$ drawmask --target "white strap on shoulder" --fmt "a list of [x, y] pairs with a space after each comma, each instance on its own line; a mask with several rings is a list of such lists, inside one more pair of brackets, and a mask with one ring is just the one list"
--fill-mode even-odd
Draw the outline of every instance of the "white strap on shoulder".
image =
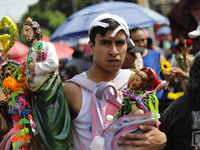
[[96, 96], [100, 98], [100, 99], [104, 99], [104, 91], [107, 90], [105, 89], [109, 87], [113, 88], [114, 93], [114, 97], [117, 98], [118, 95], [116, 87], [114, 83], [115, 82], [109, 81], [111, 82], [102, 82], [97, 85], [98, 89], [96, 91]]
[[130, 76], [133, 72], [127, 69], [121, 69], [120, 73], [114, 80], [115, 85], [118, 90], [122, 88], [127, 85], [128, 81]]
[[72, 82], [86, 89], [87, 89], [92, 92], [96, 89], [97, 85], [98, 84], [93, 81], [89, 79], [82, 74], [78, 75], [76, 75], [72, 78], [66, 81], [65, 80], [65, 84], [67, 82]]

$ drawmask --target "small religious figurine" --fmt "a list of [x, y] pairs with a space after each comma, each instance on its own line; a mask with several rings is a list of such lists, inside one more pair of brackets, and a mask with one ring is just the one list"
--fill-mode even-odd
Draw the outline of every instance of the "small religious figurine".
[[[114, 118], [117, 119], [122, 116], [130, 114], [142, 114], [146, 113], [150, 111], [153, 111], [154, 114], [158, 113], [158, 100], [155, 94], [156, 92], [156, 88], [160, 82], [157, 78], [157, 76], [155, 72], [152, 68], [147, 67], [143, 67], [143, 68], [139, 70], [134, 74], [131, 75], [126, 89], [122, 91], [123, 93], [123, 97], [124, 99], [122, 104], [119, 109]], [[155, 105], [155, 108], [151, 107]]]
[[146, 89], [148, 77], [146, 73], [143, 71], [138, 70], [135, 74], [132, 74], [131, 78], [130, 76], [129, 86], [130, 90], [138, 90], [142, 91]]
[[[147, 81], [148, 77], [146, 73], [143, 71], [137, 71], [135, 75], [131, 75], [134, 77], [132, 77], [133, 79], [132, 83], [129, 84], [131, 84], [130, 89], [131, 90], [133, 90], [135, 95], [136, 94], [138, 93], [136, 92], [143, 91], [144, 91], [147, 85]], [[138, 108], [136, 105], [137, 104], [132, 103], [131, 106], [131, 112], [130, 110], [129, 114], [143, 114], [144, 112], [143, 110]]]
[[61, 80], [59, 75], [58, 66], [59, 62], [54, 45], [49, 42], [42, 41], [42, 34], [39, 23], [35, 21], [28, 17], [23, 25], [23, 30], [26, 41], [32, 45], [29, 50], [26, 63], [25, 77], [26, 84], [30, 91], [29, 97], [27, 101], [29, 102], [30, 106], [36, 126], [39, 132], [39, 135], [42, 140], [42, 147], [52, 150], [60, 150], [67, 149], [72, 143], [70, 132], [70, 116], [68, 106], [65, 97]]

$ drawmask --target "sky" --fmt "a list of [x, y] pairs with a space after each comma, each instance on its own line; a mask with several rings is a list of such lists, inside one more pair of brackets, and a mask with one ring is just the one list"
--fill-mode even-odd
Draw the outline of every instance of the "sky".
[[1, 1], [0, 4], [0, 21], [4, 16], [8, 16], [12, 18], [15, 22], [15, 23], [19, 22], [19, 21], [24, 13], [28, 10], [28, 6], [34, 4], [38, 2], [40, 0], [0, 0]]

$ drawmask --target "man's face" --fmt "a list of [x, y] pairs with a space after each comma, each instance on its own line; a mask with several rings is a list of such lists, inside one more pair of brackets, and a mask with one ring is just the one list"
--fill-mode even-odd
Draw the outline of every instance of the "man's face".
[[125, 58], [127, 47], [127, 41], [125, 33], [121, 30], [117, 33], [115, 37], [112, 37], [110, 36], [113, 31], [114, 30], [108, 30], [104, 36], [103, 37], [99, 34], [96, 35], [95, 40], [95, 45], [93, 45], [90, 41], [89, 43], [90, 49], [93, 54], [93, 63], [95, 68], [100, 69], [110, 73], [114, 73], [118, 72], [121, 67], [123, 62]]
[[137, 30], [136, 32], [132, 33], [131, 34], [131, 38], [135, 44], [135, 46], [140, 47], [142, 47], [146, 48], [147, 46], [147, 40], [145, 34], [145, 32], [141, 30]]
[[32, 42], [35, 38], [34, 34], [34, 30], [29, 26], [28, 25], [24, 25], [23, 27], [23, 31], [25, 38], [28, 43], [32, 43]]

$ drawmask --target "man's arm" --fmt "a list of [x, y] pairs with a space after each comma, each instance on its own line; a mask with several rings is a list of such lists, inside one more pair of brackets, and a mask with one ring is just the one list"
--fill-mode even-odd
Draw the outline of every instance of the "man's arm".
[[138, 134], [130, 133], [122, 135], [123, 138], [127, 138], [130, 140], [123, 141], [119, 141], [118, 144], [133, 146], [138, 146], [133, 150], [156, 150], [163, 149], [167, 141], [167, 139], [165, 133], [160, 131], [159, 129], [154, 126], [150, 125], [141, 125], [143, 126], [139, 126], [141, 130], [146, 131], [146, 132], [142, 134]]
[[71, 118], [72, 120], [76, 118], [78, 115], [81, 109], [82, 101], [82, 95], [80, 86], [77, 85], [71, 82], [68, 82], [64, 84], [64, 89], [65, 97], [67, 101], [70, 112]]

